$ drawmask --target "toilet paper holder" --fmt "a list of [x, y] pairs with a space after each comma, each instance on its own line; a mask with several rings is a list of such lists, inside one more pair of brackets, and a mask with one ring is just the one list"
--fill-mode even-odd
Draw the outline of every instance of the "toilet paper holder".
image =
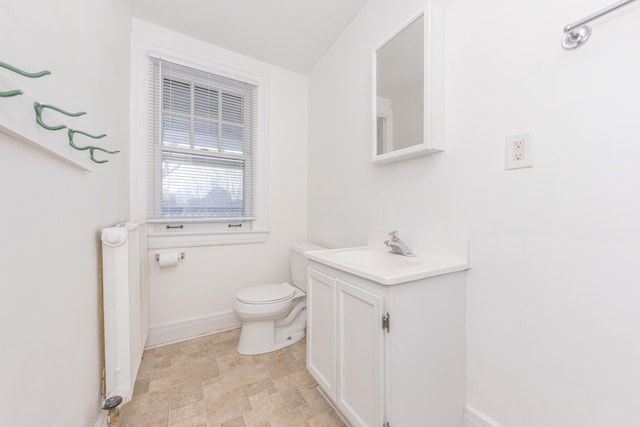
[[[185, 258], [185, 252], [183, 251], [179, 252], [178, 253], [178, 260], [184, 260]], [[159, 262], [160, 254], [155, 254], [155, 256], [154, 258], [156, 262]]]

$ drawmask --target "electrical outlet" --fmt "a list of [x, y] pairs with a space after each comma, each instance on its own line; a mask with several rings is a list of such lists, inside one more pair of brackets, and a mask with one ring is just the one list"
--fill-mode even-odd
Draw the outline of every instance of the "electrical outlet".
[[525, 144], [524, 140], [520, 139], [518, 139], [512, 142], [512, 158], [514, 161], [523, 160], [524, 156], [524, 148]]
[[505, 169], [507, 170], [533, 167], [533, 133], [531, 132], [519, 134], [506, 137], [505, 150]]

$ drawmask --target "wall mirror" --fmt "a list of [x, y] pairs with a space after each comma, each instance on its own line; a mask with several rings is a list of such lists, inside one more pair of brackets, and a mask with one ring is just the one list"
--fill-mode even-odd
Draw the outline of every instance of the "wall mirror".
[[375, 49], [373, 55], [372, 162], [382, 164], [388, 163], [442, 151], [444, 147], [444, 107], [442, 13], [440, 7], [429, 1], [426, 8], [406, 22]]

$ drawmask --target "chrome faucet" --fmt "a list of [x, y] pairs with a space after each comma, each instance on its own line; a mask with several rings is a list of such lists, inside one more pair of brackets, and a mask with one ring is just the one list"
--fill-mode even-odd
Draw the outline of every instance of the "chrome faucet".
[[397, 254], [409, 257], [414, 257], [417, 255], [411, 251], [408, 247], [398, 236], [398, 231], [393, 231], [388, 233], [392, 240], [385, 240], [384, 244], [391, 249], [389, 253]]

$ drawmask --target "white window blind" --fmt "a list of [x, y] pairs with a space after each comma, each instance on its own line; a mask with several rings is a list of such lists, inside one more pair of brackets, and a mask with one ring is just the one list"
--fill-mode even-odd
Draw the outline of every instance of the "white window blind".
[[147, 218], [152, 222], [224, 222], [249, 223], [255, 218], [257, 121], [257, 86], [252, 84], [203, 71], [157, 58], [150, 58], [149, 121], [148, 183]]

